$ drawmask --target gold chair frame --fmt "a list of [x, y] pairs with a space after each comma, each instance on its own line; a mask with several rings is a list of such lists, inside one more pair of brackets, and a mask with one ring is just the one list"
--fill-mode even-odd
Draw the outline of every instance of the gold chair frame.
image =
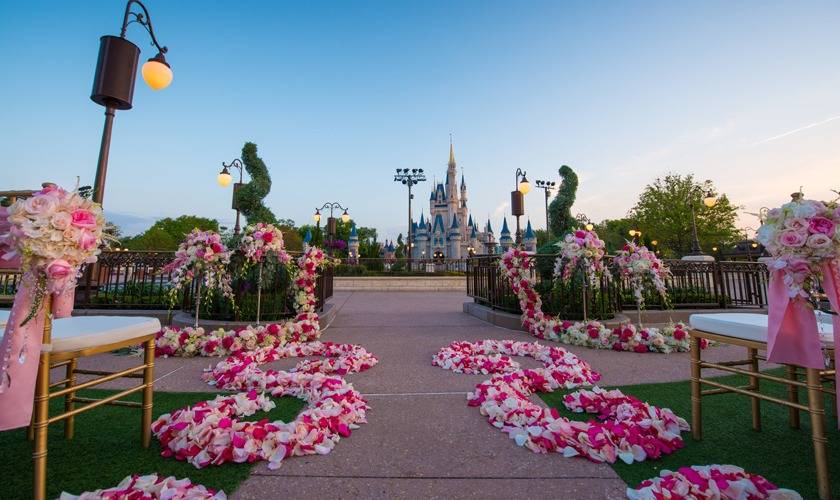
[[[766, 351], [767, 342], [744, 339], [693, 329], [691, 333], [691, 373], [692, 435], [695, 440], [702, 440], [702, 397], [719, 394], [734, 393], [750, 397], [752, 401], [752, 425], [755, 430], [761, 430], [760, 404], [762, 400], [789, 407], [789, 427], [798, 429], [800, 425], [800, 411], [806, 411], [810, 416], [819, 496], [821, 500], [831, 499], [825, 429], [824, 393], [837, 398], [837, 388], [833, 387], [835, 370], [824, 370], [787, 365], [785, 378], [759, 372], [759, 361], [766, 361], [766, 356], [759, 355], [759, 350]], [[700, 339], [706, 339], [713, 342], [746, 347], [748, 359], [731, 361], [713, 362], [703, 361]], [[731, 386], [712, 379], [702, 377], [702, 369], [712, 369], [749, 376], [749, 383], [744, 386]], [[788, 398], [783, 399], [759, 393], [759, 383], [762, 379], [788, 386]], [[807, 405], [799, 402], [799, 388], [807, 389]], [[828, 349], [831, 358], [836, 358], [833, 349]], [[702, 383], [715, 388], [703, 390]], [[800, 380], [802, 374], [803, 370], [805, 381]]]
[[[33, 499], [46, 500], [47, 461], [48, 447], [47, 441], [49, 425], [64, 420], [64, 434], [66, 439], [72, 439], [74, 434], [74, 418], [78, 414], [106, 404], [141, 409], [141, 445], [147, 449], [151, 442], [151, 426], [153, 398], [155, 333], [113, 343], [78, 350], [57, 353], [41, 352], [37, 375], [32, 422], [27, 436], [34, 440], [33, 461]], [[77, 358], [95, 355], [143, 343], [145, 350], [143, 364], [117, 372], [77, 369]], [[76, 396], [76, 391], [101, 384], [119, 378], [142, 378], [142, 384], [119, 392], [101, 399], [96, 399]], [[43, 345], [50, 345], [52, 331], [51, 298], [48, 294], [45, 300], [46, 315], [43, 333]], [[64, 413], [49, 417], [49, 399], [64, 397]], [[50, 369], [66, 366], [65, 379], [50, 383]], [[139, 391], [143, 392], [141, 403], [119, 400], [125, 396]], [[99, 376], [86, 382], [78, 383], [75, 377], [80, 374]], [[61, 389], [50, 393], [50, 388], [65, 386]], [[75, 403], [88, 403], [76, 408]]]

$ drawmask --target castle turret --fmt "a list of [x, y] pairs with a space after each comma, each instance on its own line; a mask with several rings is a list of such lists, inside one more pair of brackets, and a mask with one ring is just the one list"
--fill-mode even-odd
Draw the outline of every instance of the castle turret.
[[307, 231], [303, 239], [304, 249], [308, 248], [309, 245], [313, 237], [310, 229], [307, 229]]
[[462, 237], [457, 215], [454, 215], [447, 239], [449, 245], [448, 257], [452, 259], [461, 259], [461, 247]]
[[420, 259], [425, 258], [428, 254], [428, 247], [429, 237], [427, 225], [424, 219], [424, 215], [422, 213], [415, 233], [414, 259]]
[[537, 240], [536, 235], [533, 230], [531, 225], [530, 220], [528, 220], [526, 230], [522, 241], [525, 251], [535, 253], [537, 248]]
[[478, 233], [475, 225], [471, 224], [469, 236], [469, 246], [472, 250], [472, 253], [476, 253], [480, 252], [478, 245], [479, 241], [478, 240]]
[[359, 240], [357, 232], [355, 223], [351, 224], [351, 228], [348, 240], [348, 255], [349, 259], [353, 261], [357, 261], [359, 257]]
[[503, 225], [502, 229], [500, 233], [499, 243], [503, 250], [506, 251], [512, 247], [514, 243], [505, 217], [503, 220]]
[[485, 252], [488, 254], [496, 254], [496, 244], [491, 224], [489, 218], [486, 225], [484, 242], [485, 248]]

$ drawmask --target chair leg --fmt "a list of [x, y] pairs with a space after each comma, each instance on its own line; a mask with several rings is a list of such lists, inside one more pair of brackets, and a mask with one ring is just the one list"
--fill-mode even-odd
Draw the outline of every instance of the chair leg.
[[812, 438], [814, 449], [818, 488], [819, 495], [821, 500], [827, 500], [831, 497], [830, 492], [827, 452], [826, 448], [827, 438], [825, 434], [825, 421], [824, 396], [820, 389], [822, 387], [819, 370], [814, 368], [806, 368], [806, 375], [808, 391], [808, 404], [812, 430]]
[[[76, 375], [75, 373], [77, 360], [75, 358], [70, 360], [66, 367], [66, 379], [69, 379], [65, 387], [73, 387], [76, 383]], [[74, 416], [71, 416], [65, 419], [64, 433], [65, 439], [72, 439], [74, 436]], [[74, 410], [74, 402], [75, 392], [70, 392], [65, 395], [64, 409], [65, 413]]]
[[692, 335], [690, 341], [691, 363], [691, 391], [692, 413], [692, 435], [695, 440], [702, 440], [702, 435], [701, 384], [700, 385], [701, 371], [701, 352], [699, 338]]
[[46, 496], [47, 447], [49, 407], [49, 393], [50, 359], [49, 353], [40, 354], [35, 393], [33, 415], [34, 442], [33, 459], [33, 500], [44, 500]]
[[[789, 425], [791, 428], [798, 429], [800, 428], [800, 413], [797, 408], [789, 407]], [[792, 384], [788, 386], [788, 401], [794, 403], [799, 403], [799, 391], [797, 386]], [[797, 370], [796, 366], [786, 365], [787, 378], [792, 381], [798, 381]]]
[[145, 343], [144, 360], [146, 367], [143, 372], [143, 384], [144, 382], [141, 423], [141, 434], [142, 446], [149, 449], [151, 441], [151, 431], [153, 400], [154, 369], [155, 351], [155, 341], [153, 337]]
[[[761, 431], [761, 400], [756, 397], [751, 397], [751, 403], [752, 423], [754, 430]], [[757, 349], [750, 348], [748, 351], [750, 362], [750, 371], [754, 373], [759, 373], [758, 353]], [[758, 377], [750, 376], [749, 378], [750, 386], [752, 391], [759, 392], [759, 383], [760, 379]]]

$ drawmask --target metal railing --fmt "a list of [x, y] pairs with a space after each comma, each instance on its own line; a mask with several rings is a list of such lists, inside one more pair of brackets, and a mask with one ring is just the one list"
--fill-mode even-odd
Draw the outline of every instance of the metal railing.
[[[765, 264], [758, 262], [714, 262], [671, 260], [664, 260], [672, 274], [666, 281], [670, 306], [677, 309], [710, 308], [763, 308], [767, 306], [767, 288], [769, 273]], [[516, 313], [520, 312], [518, 301], [499, 268], [499, 255], [483, 255], [470, 258], [467, 265], [467, 294], [476, 301], [496, 309]], [[627, 282], [614, 279], [611, 284], [602, 283], [598, 294], [592, 298], [601, 301], [615, 301], [615, 309], [634, 309], [636, 305], [635, 298]], [[547, 310], [561, 308], [566, 300], [575, 301], [579, 295], [554, 287], [550, 296], [542, 297]], [[666, 307], [659, 295], [648, 291], [645, 295], [645, 307], [653, 309]], [[543, 283], [543, 277], [534, 268], [529, 271], [538, 289], [548, 292], [548, 285]], [[536, 259], [554, 260], [554, 255], [535, 255]], [[600, 307], [597, 302], [590, 306]]]

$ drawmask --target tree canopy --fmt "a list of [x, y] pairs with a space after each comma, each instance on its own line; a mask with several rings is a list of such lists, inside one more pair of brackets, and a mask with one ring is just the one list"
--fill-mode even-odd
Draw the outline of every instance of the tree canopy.
[[[737, 240], [739, 236], [736, 225], [738, 206], [734, 206], [725, 194], [718, 193], [711, 181], [697, 182], [691, 174], [683, 175], [670, 173], [646, 186], [638, 201], [631, 211], [630, 218], [642, 232], [645, 239], [658, 241], [658, 247], [666, 257], [679, 257], [691, 252], [692, 236], [692, 206], [695, 210], [698, 236], [702, 250], [710, 253], [713, 246], [727, 245]], [[710, 192], [717, 198], [717, 203], [711, 207], [704, 206], [703, 199], [706, 192]]]
[[157, 221], [146, 231], [136, 236], [122, 239], [121, 245], [131, 250], [156, 250], [160, 251], [175, 250], [187, 234], [195, 228], [206, 230], [219, 231], [219, 223], [214, 219], [210, 219], [193, 215], [183, 215], [176, 218], [164, 218]]

